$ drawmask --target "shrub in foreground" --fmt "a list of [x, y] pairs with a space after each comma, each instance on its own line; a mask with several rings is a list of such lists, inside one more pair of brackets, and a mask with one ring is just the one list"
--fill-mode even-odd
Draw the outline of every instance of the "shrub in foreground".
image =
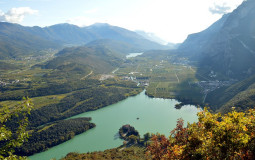
[[204, 111], [198, 113], [198, 123], [188, 124], [188, 127], [183, 127], [183, 119], [178, 119], [176, 128], [172, 131], [170, 136], [171, 137], [167, 138], [163, 135], [154, 135], [151, 140], [153, 141], [147, 149], [150, 154], [151, 154], [153, 159], [182, 159], [187, 160], [210, 159], [214, 160], [225, 159], [235, 160], [242, 159], [251, 160], [255, 159], [255, 109], [251, 109], [244, 113], [240, 112], [233, 111], [225, 115], [221, 115], [220, 113], [214, 114], [210, 113], [205, 107]]

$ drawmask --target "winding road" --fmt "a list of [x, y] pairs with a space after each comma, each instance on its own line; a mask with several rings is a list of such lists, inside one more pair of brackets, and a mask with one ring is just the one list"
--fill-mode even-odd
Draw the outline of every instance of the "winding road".
[[81, 78], [81, 80], [82, 80], [86, 79], [89, 75], [93, 74], [93, 72], [92, 70], [89, 74]]

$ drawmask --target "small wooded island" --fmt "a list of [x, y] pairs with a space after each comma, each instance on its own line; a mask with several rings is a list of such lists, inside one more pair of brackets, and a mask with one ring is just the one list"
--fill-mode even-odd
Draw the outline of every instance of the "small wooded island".
[[119, 129], [119, 134], [121, 139], [125, 139], [124, 140], [129, 142], [132, 141], [136, 142], [136, 141], [140, 139], [140, 136], [138, 131], [137, 130], [136, 131], [134, 127], [128, 124], [124, 125]]
[[141, 138], [139, 132], [132, 126], [128, 124], [125, 125], [124, 125], [119, 129], [119, 133], [120, 139], [126, 140], [123, 142], [124, 146], [126, 146], [124, 145], [130, 146], [135, 144], [136, 145], [143, 147], [147, 146], [147, 142], [151, 137], [152, 136], [148, 133], [144, 134], [144, 136], [145, 137]]

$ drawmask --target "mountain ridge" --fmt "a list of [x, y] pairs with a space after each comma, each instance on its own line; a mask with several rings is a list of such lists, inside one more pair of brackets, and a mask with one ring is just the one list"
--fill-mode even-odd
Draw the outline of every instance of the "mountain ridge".
[[119, 27], [106, 24], [95, 24], [90, 26], [84, 27], [78, 27], [78, 26], [66, 23], [62, 24], [58, 24], [42, 28], [38, 26], [31, 27], [27, 27], [17, 24], [10, 23], [4, 22], [0, 22], [0, 42], [2, 42], [0, 46], [0, 59], [16, 58], [20, 56], [35, 55], [40, 50], [51, 48], [58, 49], [62, 48], [66, 46], [75, 46], [84, 45], [93, 41], [101, 39], [109, 39], [115, 41], [119, 41], [119, 43], [125, 43], [127, 44], [137, 51], [144, 51], [154, 49], [167, 49], [168, 47], [149, 40], [139, 35], [135, 32]]
[[32, 52], [38, 52], [38, 51], [50, 48], [57, 48], [61, 47], [57, 44], [53, 42], [49, 42], [48, 40], [44, 39], [39, 36], [28, 33], [24, 27], [18, 24], [13, 24], [4, 22], [0, 22], [0, 59], [4, 59], [15, 58], [18, 56], [22, 56], [24, 55], [28, 56], [32, 54], [34, 53]]
[[240, 79], [251, 76], [255, 73], [255, 64], [253, 63], [255, 59], [255, 30], [254, 32], [255, 25], [255, 21], [253, 17], [255, 16], [255, 1], [248, 0], [245, 1], [231, 13], [225, 15], [220, 19], [212, 25], [205, 30], [201, 32], [194, 34], [190, 35], [179, 48], [178, 52], [182, 56], [188, 57], [192, 60], [198, 61], [198, 66], [204, 70], [217, 72], [227, 77], [231, 78]]

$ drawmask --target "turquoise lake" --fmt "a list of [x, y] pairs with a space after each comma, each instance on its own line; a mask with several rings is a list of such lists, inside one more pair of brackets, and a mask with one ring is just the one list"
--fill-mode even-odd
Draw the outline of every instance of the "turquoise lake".
[[44, 152], [39, 153], [29, 157], [32, 160], [49, 160], [52, 158], [60, 159], [70, 152], [77, 152], [82, 153], [96, 151], [101, 151], [119, 146], [124, 142], [116, 137], [119, 129], [122, 125], [129, 124], [135, 127], [139, 132], [142, 137], [146, 132], [155, 133], [159, 133], [167, 135], [170, 135], [170, 131], [175, 128], [177, 119], [183, 118], [186, 124], [188, 122], [192, 123], [197, 121], [197, 115], [196, 115], [199, 110], [195, 106], [191, 106], [187, 105], [178, 110], [173, 107], [179, 102], [175, 100], [156, 98], [150, 98], [145, 95], [145, 91], [133, 97], [130, 97], [124, 100], [117, 103], [95, 111], [87, 112], [70, 118], [85, 117], [92, 117], [92, 122], [96, 124], [96, 127], [82, 134], [76, 136], [72, 139], [66, 142], [52, 148]]

